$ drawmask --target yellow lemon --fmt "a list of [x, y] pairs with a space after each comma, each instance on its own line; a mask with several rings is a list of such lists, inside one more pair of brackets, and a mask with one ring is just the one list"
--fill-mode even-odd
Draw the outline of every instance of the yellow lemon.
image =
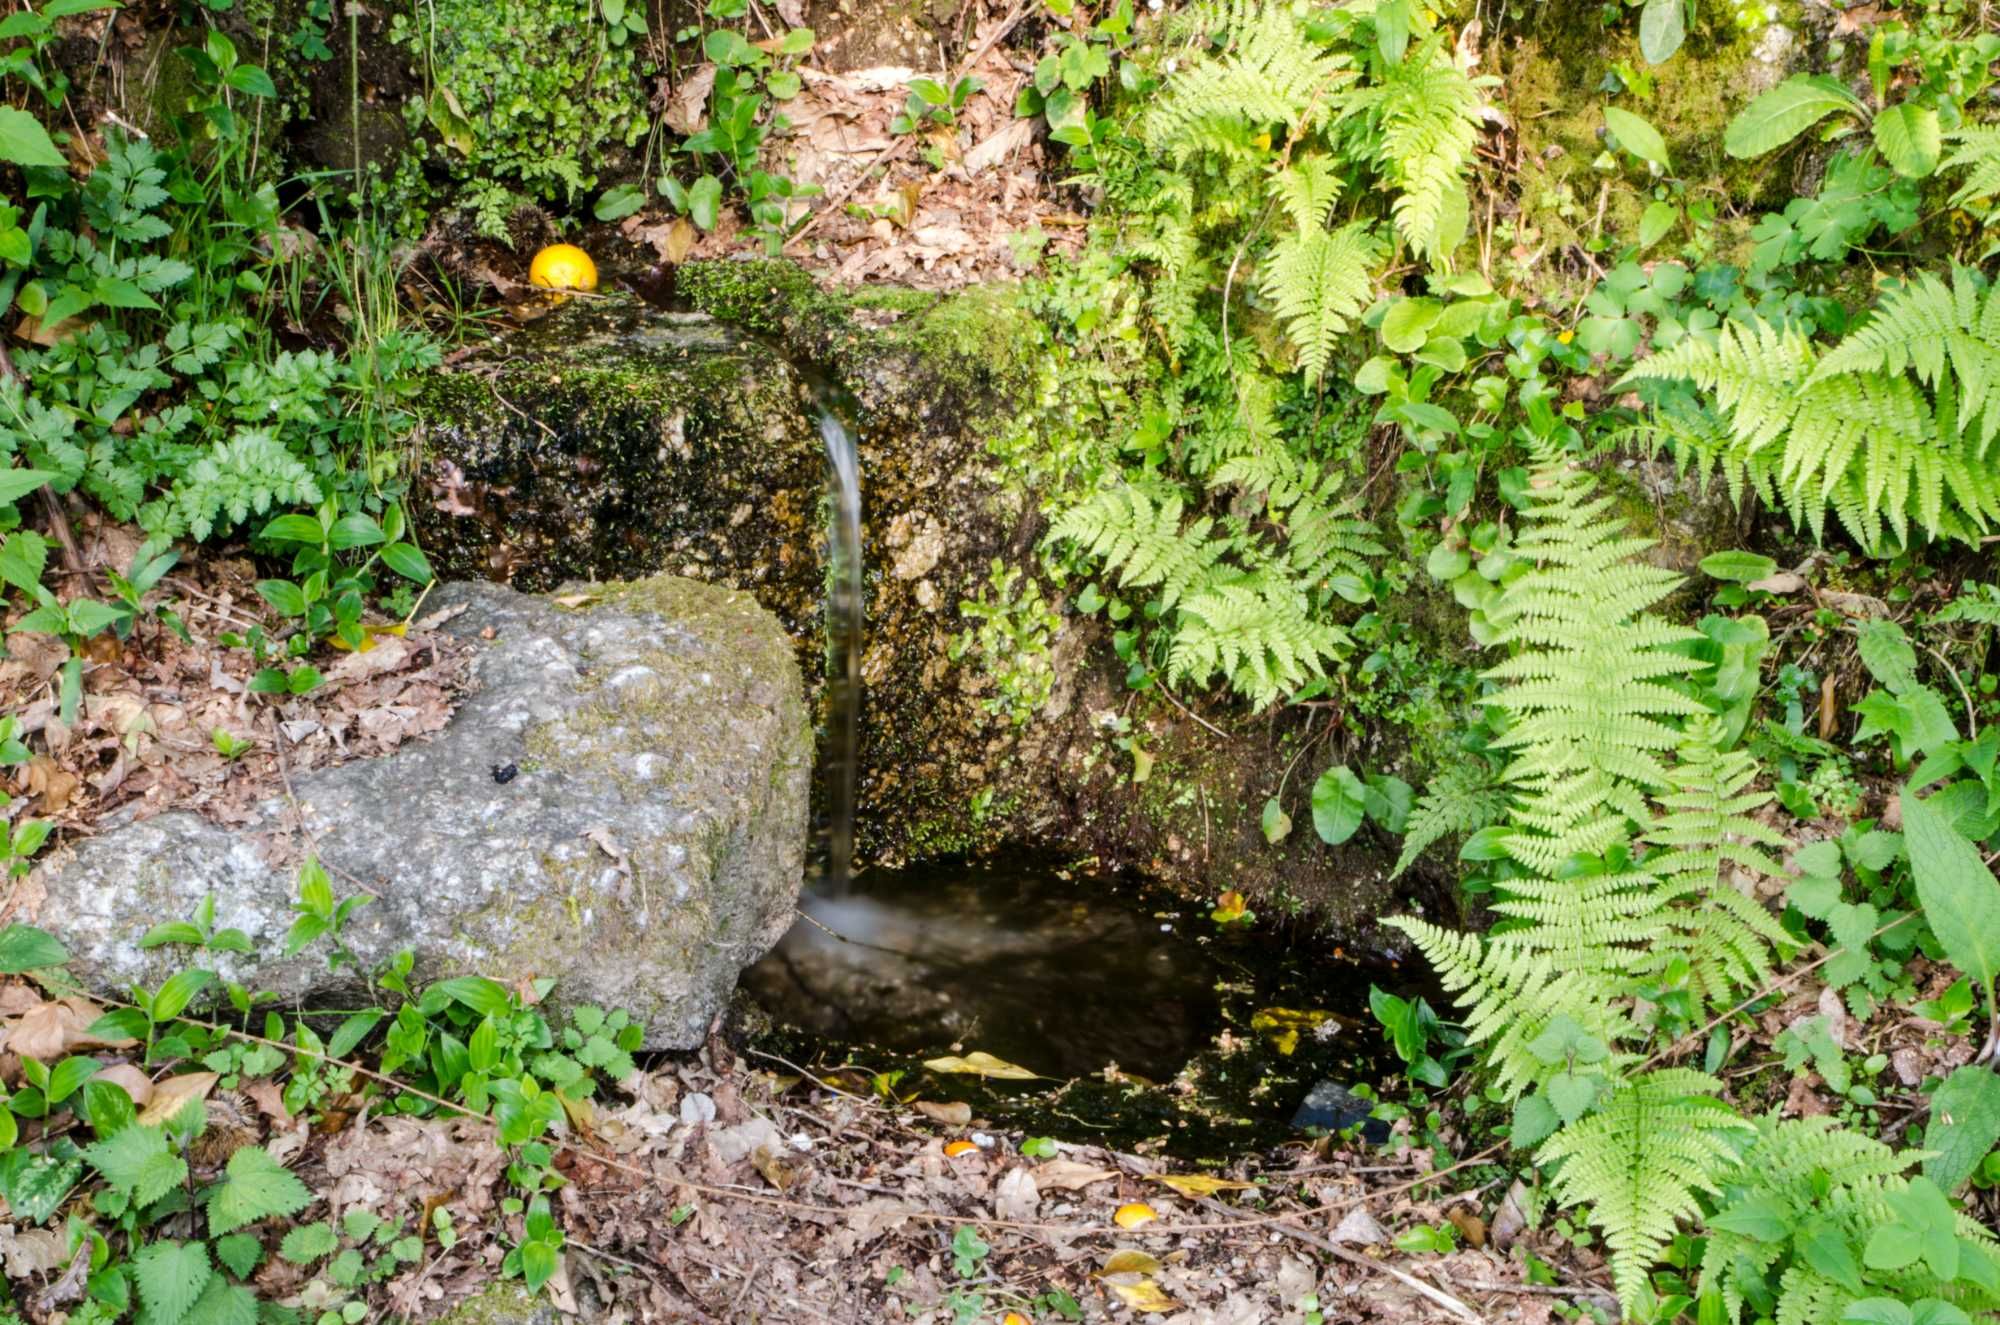
[[598, 287], [598, 275], [594, 262], [585, 251], [571, 244], [556, 244], [541, 249], [533, 258], [530, 270], [530, 280], [533, 285], [554, 289], [592, 291]]

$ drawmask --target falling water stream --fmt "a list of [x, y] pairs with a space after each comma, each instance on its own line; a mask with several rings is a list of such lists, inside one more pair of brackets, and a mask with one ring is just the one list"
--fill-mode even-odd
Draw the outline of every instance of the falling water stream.
[[825, 708], [821, 768], [824, 868], [802, 891], [802, 918], [776, 949], [745, 975], [746, 987], [775, 1023], [781, 1046], [822, 1066], [865, 1063], [899, 1072], [933, 1054], [978, 1049], [1024, 1064], [1038, 1075], [1033, 1085], [955, 1077], [928, 1083], [930, 1092], [963, 1096], [991, 1116], [1010, 1116], [1051, 1134], [1170, 1138], [1169, 1147], [1208, 1151], [1271, 1143], [1297, 1125], [1292, 1115], [1313, 1082], [1365, 1078], [1371, 1053], [1361, 1033], [1365, 983], [1331, 963], [1303, 961], [1286, 942], [1225, 932], [1185, 900], [1074, 872], [1055, 860], [1012, 851], [990, 861], [950, 861], [854, 878], [866, 589], [860, 463], [855, 403], [833, 382], [791, 359], [806, 388], [809, 414], [824, 445], [828, 478]]
[[828, 659], [826, 769], [827, 780], [827, 862], [824, 889], [832, 897], [845, 895], [852, 877], [861, 693], [860, 661], [865, 619], [860, 477], [856, 436], [824, 383], [812, 382], [817, 426], [825, 447], [830, 478], [831, 506], [829, 525]]

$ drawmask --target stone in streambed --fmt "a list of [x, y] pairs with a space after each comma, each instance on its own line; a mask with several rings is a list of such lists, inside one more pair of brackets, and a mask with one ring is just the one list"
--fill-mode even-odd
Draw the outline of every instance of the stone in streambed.
[[[343, 940], [369, 966], [411, 948], [420, 980], [475, 973], [507, 982], [553, 976], [556, 1002], [628, 1007], [645, 1027], [649, 1048], [696, 1046], [746, 967], [788, 928], [802, 875], [812, 744], [792, 645], [775, 619], [746, 594], [667, 576], [561, 596], [576, 609], [494, 585], [452, 585], [432, 603], [466, 608], [444, 628], [475, 643], [474, 688], [441, 734], [386, 756], [305, 774], [295, 781], [304, 835], [291, 829], [282, 797], [260, 806], [260, 821], [232, 830], [182, 812], [108, 828], [42, 867], [48, 897], [37, 920], [70, 947], [77, 976], [100, 989], [155, 984], [180, 966], [201, 965], [288, 1002], [333, 996], [357, 982], [353, 972], [330, 973], [320, 951], [280, 960], [306, 842], [331, 871], [335, 894], [376, 893], [349, 921]], [[137, 947], [153, 923], [186, 917], [212, 892], [219, 924], [247, 932], [253, 955]]]

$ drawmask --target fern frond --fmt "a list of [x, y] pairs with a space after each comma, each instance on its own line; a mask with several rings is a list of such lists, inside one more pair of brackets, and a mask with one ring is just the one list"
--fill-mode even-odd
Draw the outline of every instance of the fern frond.
[[1774, 799], [1771, 794], [1746, 791], [1759, 772], [1748, 752], [1719, 750], [1720, 725], [1707, 716], [1690, 724], [1689, 736], [1673, 774], [1675, 789], [1656, 798], [1661, 811], [1644, 839], [1653, 849], [1645, 863], [1662, 881], [1663, 919], [1668, 930], [1653, 953], [1655, 970], [1677, 955], [1689, 961], [1691, 977], [1707, 998], [1716, 1003], [1761, 985], [1770, 976], [1772, 947], [1792, 941], [1767, 910], [1725, 878], [1724, 869], [1775, 878], [1783, 872], [1765, 849], [1784, 852], [1791, 841], [1750, 815]]
[[1507, 779], [1528, 793], [1515, 817], [1533, 832], [1512, 835], [1508, 848], [1533, 869], [1550, 874], [1571, 854], [1599, 855], [1625, 832], [1623, 821], [1646, 822], [1644, 792], [1670, 785], [1660, 754], [1682, 740], [1671, 720], [1703, 713], [1699, 704], [1669, 683], [1697, 666], [1672, 646], [1697, 638], [1692, 631], [1665, 622], [1646, 611], [1680, 582], [1672, 573], [1634, 559], [1648, 541], [1624, 536], [1623, 521], [1610, 516], [1611, 500], [1594, 496], [1594, 479], [1571, 466], [1553, 465], [1539, 468], [1531, 486], [1529, 518], [1514, 550], [1535, 568], [1507, 586], [1489, 613], [1499, 644], [1521, 650], [1484, 674], [1505, 685], [1491, 700], [1514, 718], [1494, 748], [1514, 751]]
[[1949, 201], [1951, 206], [1960, 207], [1977, 198], [2000, 196], [2000, 125], [1967, 125], [1945, 136], [1957, 146], [1939, 163], [1938, 174], [1961, 169], [1969, 172]]
[[1451, 60], [1442, 30], [1407, 50], [1403, 61], [1387, 70], [1380, 84], [1356, 95], [1355, 102], [1379, 110], [1382, 134], [1375, 159], [1400, 190], [1391, 208], [1398, 231], [1415, 254], [1432, 261], [1446, 257], [1462, 229], [1466, 200], [1463, 172], [1472, 155], [1481, 121], [1481, 98], [1478, 86]]
[[1316, 385], [1324, 374], [1338, 339], [1368, 303], [1373, 293], [1371, 270], [1383, 255], [1368, 223], [1358, 221], [1331, 232], [1315, 222], [1281, 237], [1259, 267], [1259, 286], [1296, 348], [1308, 385]]
[[1402, 849], [1389, 877], [1399, 877], [1429, 845], [1448, 835], [1469, 833], [1503, 820], [1512, 798], [1504, 782], [1483, 760], [1469, 759], [1446, 766], [1425, 788], [1414, 805], [1406, 825]]
[[1866, 323], [1823, 357], [1799, 329], [1756, 322], [1724, 324], [1711, 345], [1694, 336], [1636, 365], [1623, 382], [1688, 380], [1709, 393], [1726, 430], [1697, 436], [1667, 418], [1660, 421], [1677, 443], [1729, 472], [1734, 488], [1747, 484], [1823, 537], [1825, 511], [1831, 508], [1856, 539], [1873, 550], [1889, 538], [1907, 542], [1913, 524], [1937, 536], [1976, 542], [2000, 519], [2000, 468], [1994, 462], [2000, 437], [2000, 293], [1969, 270], [1959, 269], [1950, 285], [1927, 276], [1886, 297]]
[[1558, 1165], [1552, 1184], [1565, 1205], [1587, 1204], [1605, 1236], [1615, 1283], [1622, 1301], [1632, 1302], [1646, 1286], [1646, 1278], [1682, 1219], [1699, 1212], [1701, 1196], [1718, 1192], [1718, 1178], [1733, 1166], [1738, 1153], [1733, 1141], [1754, 1129], [1718, 1097], [1721, 1083], [1704, 1073], [1670, 1067], [1612, 1086], [1596, 1112], [1560, 1130], [1540, 1147], [1538, 1161]]
[[1201, 687], [1221, 673], [1236, 691], [1261, 708], [1319, 674], [1323, 664], [1334, 661], [1350, 640], [1337, 624], [1315, 619], [1304, 595], [1288, 576], [1260, 573], [1231, 582], [1213, 581], [1180, 602], [1180, 619], [1169, 654], [1169, 678], [1176, 683], [1186, 679]]
[[1242, 157], [1260, 150], [1251, 145], [1256, 134], [1280, 125], [1289, 138], [1325, 122], [1335, 108], [1331, 90], [1353, 76], [1346, 56], [1320, 48], [1288, 8], [1270, 4], [1236, 34], [1235, 46], [1222, 56], [1200, 62], [1172, 77], [1144, 120], [1142, 135], [1151, 147], [1181, 159], [1202, 151]]
[[1064, 511], [1051, 528], [1050, 538], [1073, 541], [1116, 573], [1122, 586], [1140, 588], [1158, 586], [1163, 605], [1171, 608], [1194, 586], [1204, 580], [1226, 549], [1225, 541], [1208, 537], [1215, 522], [1205, 516], [1183, 526], [1184, 500], [1177, 494], [1169, 494], [1156, 503], [1144, 488], [1129, 483], [1101, 491]]
[[[1486, 1045], [1488, 1064], [1503, 1098], [1516, 1098], [1549, 1072], [1546, 1064], [1528, 1048], [1557, 1015], [1567, 1016], [1607, 1045], [1613, 1045], [1632, 1031], [1628, 1015], [1612, 1000], [1602, 997], [1598, 982], [1582, 972], [1562, 969], [1550, 953], [1447, 929], [1410, 917], [1387, 917], [1385, 923], [1408, 934], [1465, 1014], [1464, 1027], [1468, 1042]], [[1630, 1055], [1614, 1054], [1608, 1063], [1611, 1068], [1634, 1061]]]

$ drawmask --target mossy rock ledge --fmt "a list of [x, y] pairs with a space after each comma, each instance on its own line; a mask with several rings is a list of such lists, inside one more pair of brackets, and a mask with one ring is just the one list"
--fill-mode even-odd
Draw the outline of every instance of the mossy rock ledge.
[[330, 974], [320, 953], [280, 960], [306, 843], [332, 873], [335, 894], [375, 893], [347, 924], [343, 941], [369, 967], [410, 948], [422, 980], [472, 973], [510, 981], [553, 976], [557, 1003], [627, 1007], [645, 1026], [648, 1047], [686, 1049], [701, 1043], [742, 968], [762, 956], [791, 923], [806, 847], [812, 739], [794, 654], [780, 625], [747, 594], [662, 575], [651, 580], [577, 587], [553, 600], [487, 584], [452, 585], [433, 597], [434, 606], [464, 608], [443, 627], [475, 648], [472, 691], [436, 739], [296, 778], [297, 822], [283, 796], [259, 807], [259, 821], [231, 830], [179, 811], [105, 830], [41, 868], [49, 899], [40, 918], [75, 954], [74, 973], [97, 987], [155, 984], [186, 959], [171, 949], [140, 950], [137, 940], [157, 921], [189, 916], [206, 894], [215, 896], [218, 924], [243, 929], [255, 955], [203, 954], [223, 976], [295, 1001], [340, 996], [355, 974]]
[[[689, 312], [669, 313], [619, 296], [571, 303], [428, 383], [417, 401], [427, 458], [414, 503], [427, 548], [446, 576], [485, 576], [530, 588], [664, 570], [751, 592], [790, 630], [815, 710], [825, 674], [826, 464], [806, 377], [826, 378], [848, 401], [860, 438], [867, 590], [858, 847], [863, 863], [892, 864], [1015, 843], [1057, 849], [1106, 869], [1133, 869], [1198, 895], [1240, 888], [1257, 900], [1307, 912], [1352, 936], [1396, 900], [1387, 839], [1328, 849], [1306, 830], [1273, 847], [1258, 827], [1263, 803], [1298, 755], [1304, 718], [1251, 716], [1225, 702], [1131, 693], [1102, 623], [1068, 613], [1050, 643], [1054, 694], [1021, 726], [989, 711], [994, 680], [951, 648], [968, 624], [959, 603], [979, 597], [995, 558], [1029, 570], [1046, 524], [1033, 494], [1018, 490], [988, 452], [988, 441], [1034, 408], [1033, 337], [1005, 290], [972, 290], [946, 297], [878, 289], [831, 295], [787, 263], [686, 264], [677, 275]], [[1382, 732], [1350, 731], [1321, 751], [1387, 769], [1398, 756]], [[1115, 729], [1124, 720], [1152, 757], [1151, 776], [1139, 784]], [[1301, 823], [1310, 774], [1290, 781]], [[1440, 897], [1435, 881], [1403, 882], [1430, 901]]]

